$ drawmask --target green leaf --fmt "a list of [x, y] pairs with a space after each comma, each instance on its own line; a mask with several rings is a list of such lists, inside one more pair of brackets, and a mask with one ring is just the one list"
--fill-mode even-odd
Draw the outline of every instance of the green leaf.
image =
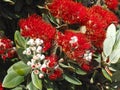
[[15, 87], [24, 81], [24, 76], [21, 76], [19, 75], [15, 72], [11, 72], [7, 74], [4, 79], [3, 82], [2, 86], [8, 88], [14, 88]]
[[75, 68], [75, 72], [80, 75], [86, 75], [87, 73], [79, 68]]
[[80, 81], [76, 78], [74, 76], [66, 75], [68, 74], [63, 74], [64, 79], [70, 83], [71, 83], [75, 85], [82, 85], [81, 81]]
[[30, 72], [31, 68], [32, 67], [30, 67], [23, 62], [24, 61], [20, 61], [16, 63], [13, 65], [13, 68], [17, 74], [25, 76]]
[[14, 63], [7, 71], [7, 73], [10, 73], [15, 72], [13, 68]]
[[102, 72], [104, 76], [104, 77], [112, 82], [112, 80], [110, 76], [105, 69], [102, 68]]
[[29, 62], [27, 61], [31, 59], [32, 58], [28, 56], [23, 54], [24, 49], [22, 48], [18, 48], [17, 51], [19, 58], [26, 63]]
[[71, 69], [76, 69], [71, 66], [66, 65], [62, 63], [59, 63], [60, 66], [64, 68]]
[[106, 39], [104, 40], [103, 47], [103, 51], [106, 57], [108, 57], [111, 53], [115, 42], [116, 36], [116, 28], [114, 24], [112, 24], [108, 26], [106, 35]]
[[109, 59], [111, 63], [115, 63], [118, 62], [118, 61], [120, 57], [119, 52], [120, 54], [120, 30], [118, 30], [116, 37], [116, 41], [114, 46], [113, 51], [109, 57]]
[[25, 38], [22, 37], [19, 31], [16, 31], [14, 37], [14, 38], [16, 45], [17, 48], [21, 47], [24, 48], [26, 47], [26, 42]]
[[22, 87], [17, 87], [13, 89], [11, 90], [23, 90]]
[[120, 58], [120, 48], [114, 50], [113, 51], [109, 57], [109, 59], [111, 63], [117, 63]]
[[27, 89], [30, 90], [38, 90], [33, 84], [31, 81], [27, 86]]
[[42, 81], [39, 77], [38, 79], [38, 75], [34, 74], [34, 73], [33, 71], [31, 75], [32, 79], [33, 85], [37, 88], [41, 90], [42, 90]]

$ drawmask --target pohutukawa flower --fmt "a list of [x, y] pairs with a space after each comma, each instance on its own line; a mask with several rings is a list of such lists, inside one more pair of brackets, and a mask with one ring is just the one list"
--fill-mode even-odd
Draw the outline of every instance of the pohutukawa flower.
[[62, 34], [59, 34], [58, 39], [58, 45], [62, 47], [63, 51], [68, 55], [68, 57], [74, 60], [78, 60], [79, 58], [83, 57], [84, 53], [91, 48], [91, 44], [90, 43], [84, 34], [80, 33], [76, 33], [68, 30], [66, 30], [64, 34], [60, 33]]
[[87, 36], [89, 40], [90, 39], [91, 42], [92, 40], [92, 44], [96, 47], [102, 49], [103, 47], [103, 42], [106, 36], [105, 33], [106, 35], [106, 30], [109, 25], [109, 24], [113, 23], [116, 24], [118, 23], [118, 19], [116, 15], [110, 11], [104, 9], [100, 6], [94, 6], [88, 9], [86, 22], [85, 24], [87, 29], [86, 34], [86, 38]]
[[88, 72], [92, 70], [93, 67], [89, 64], [85, 63], [84, 62], [81, 66], [81, 67], [83, 70]]
[[0, 54], [3, 60], [6, 60], [8, 58], [12, 58], [16, 55], [16, 51], [14, 47], [13, 46], [13, 42], [9, 39], [4, 37], [0, 39]]
[[[52, 41], [54, 37], [56, 30], [56, 29], [52, 27], [53, 26], [49, 24], [44, 21], [40, 16], [34, 14], [25, 19], [21, 19], [19, 23], [21, 29], [21, 33], [24, 37], [37, 38], [36, 41], [33, 43], [33, 40], [29, 40], [31, 41], [27, 43], [29, 44], [33, 44], [34, 45], [35, 42], [36, 44], [38, 45], [43, 43], [44, 40], [44, 44], [43, 50], [45, 51], [48, 50], [51, 46]], [[43, 40], [41, 40], [37, 39], [39, 38]]]
[[64, 20], [66, 22], [71, 24], [76, 23], [80, 23], [84, 22], [84, 21], [86, 14], [86, 7], [81, 4], [82, 3], [77, 3], [72, 0], [53, 0], [53, 2], [49, 5], [48, 6], [48, 7], [50, 11], [53, 15], [54, 16], [58, 18], [60, 18]]
[[115, 10], [119, 7], [118, 6], [119, 1], [117, 0], [105, 0], [105, 2], [108, 7], [109, 8], [113, 10]]

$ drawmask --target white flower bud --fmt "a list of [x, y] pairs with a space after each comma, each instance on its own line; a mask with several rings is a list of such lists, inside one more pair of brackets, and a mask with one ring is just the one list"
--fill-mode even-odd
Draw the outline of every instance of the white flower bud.
[[40, 42], [42, 44], [45, 42], [41, 39]]
[[26, 54], [26, 50], [24, 50], [23, 52], [24, 56]]
[[28, 60], [27, 65], [30, 66], [31, 64], [30, 60], [29, 62]]
[[41, 60], [45, 59], [45, 55], [42, 54], [40, 57], [40, 61]]
[[38, 63], [34, 65], [36, 66], [34, 67], [38, 68], [42, 65], [39, 63]]
[[35, 40], [35, 44], [38, 46], [43, 44], [43, 40], [42, 40], [38, 38]]
[[41, 45], [40, 47], [39, 45], [36, 51], [37, 53], [41, 53], [42, 49]]
[[42, 74], [41, 72], [39, 75], [39, 78], [43, 78], [44, 76], [43, 72]]
[[35, 60], [33, 59], [31, 59], [31, 63], [34, 64], [35, 62]]
[[42, 70], [42, 68], [46, 68], [48, 66], [46, 64], [42, 64], [40, 68], [41, 72]]
[[87, 53], [85, 53], [83, 58], [88, 61], [90, 62], [92, 59], [92, 52], [88, 51], [85, 52]]
[[35, 70], [33, 71], [35, 74], [39, 74], [39, 70]]
[[40, 58], [36, 55], [34, 55], [33, 58], [33, 60], [38, 60]]
[[26, 55], [31, 55], [31, 52], [30, 48], [27, 48], [26, 51]]
[[30, 39], [27, 43], [28, 45], [33, 46], [35, 45], [34, 39]]
[[37, 50], [36, 49], [36, 47], [33, 46], [29, 48], [32, 50], [33, 51]]

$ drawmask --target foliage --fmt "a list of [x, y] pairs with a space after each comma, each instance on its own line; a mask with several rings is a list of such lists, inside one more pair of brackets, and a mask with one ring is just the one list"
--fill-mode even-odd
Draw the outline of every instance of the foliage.
[[[1, 54], [0, 63], [0, 74], [3, 77], [0, 77], [0, 81], [5, 90], [49, 90], [92, 90], [119, 90], [120, 86], [120, 79], [119, 75], [120, 67], [120, 54], [119, 56], [120, 48], [120, 26], [119, 22], [120, 10], [119, 11], [120, 5], [116, 5], [120, 2], [110, 4], [110, 0], [47, 0], [0, 0], [0, 45], [1, 49], [0, 56]], [[10, 46], [12, 47], [6, 49], [5, 54], [2, 50], [5, 45], [2, 46], [3, 42], [2, 41], [5, 37], [5, 44], [8, 45], [8, 37], [15, 43]], [[10, 53], [6, 53], [6, 52], [10, 51]], [[4, 53], [6, 56], [5, 58]]]

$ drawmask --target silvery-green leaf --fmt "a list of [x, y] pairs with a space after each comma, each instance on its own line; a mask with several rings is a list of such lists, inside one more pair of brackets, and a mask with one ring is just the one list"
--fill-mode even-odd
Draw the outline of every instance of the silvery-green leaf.
[[106, 57], [108, 57], [111, 53], [115, 42], [116, 36], [116, 28], [114, 24], [112, 24], [108, 26], [106, 34], [106, 39], [104, 40], [103, 47], [103, 51]]
[[109, 59], [111, 63], [115, 63], [119, 60], [120, 56], [119, 54], [120, 52], [120, 30], [118, 30], [116, 36], [116, 42], [115, 42], [113, 50], [109, 57]]
[[111, 54], [109, 57], [109, 59], [111, 63], [115, 63], [118, 62], [118, 61], [120, 57], [120, 47], [119, 49], [115, 49]]

